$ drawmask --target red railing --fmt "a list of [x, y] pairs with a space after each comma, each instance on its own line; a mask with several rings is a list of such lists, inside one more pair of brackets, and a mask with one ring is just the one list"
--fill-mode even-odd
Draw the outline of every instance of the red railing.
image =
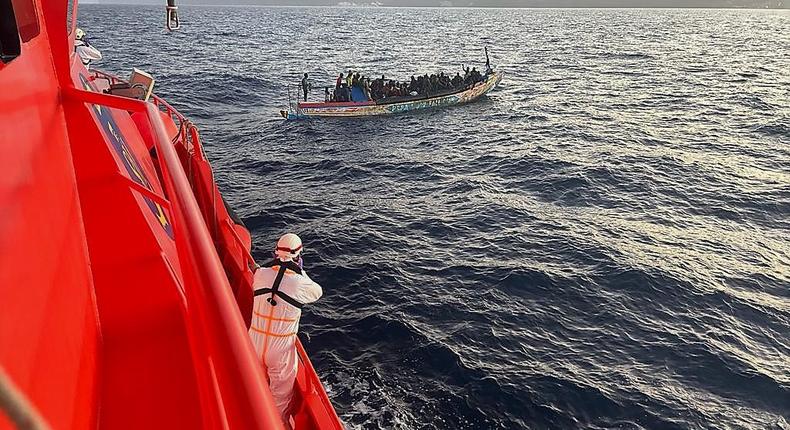
[[[226, 428], [261, 429], [282, 429], [283, 426], [251, 344], [223, 268], [185, 172], [160, 116], [160, 105], [167, 112], [181, 121], [180, 133], [189, 133], [195, 155], [203, 157], [197, 133], [188, 121], [163, 100], [154, 96], [154, 103], [71, 88], [64, 91], [71, 100], [135, 112], [144, 112], [151, 127], [159, 165], [167, 198], [160, 196], [151, 190], [134, 188], [138, 192], [148, 195], [153, 194], [171, 214], [176, 248], [183, 279], [191, 342], [196, 352], [194, 361], [199, 377], [197, 382], [205, 421]], [[253, 259], [248, 252], [246, 258]]]

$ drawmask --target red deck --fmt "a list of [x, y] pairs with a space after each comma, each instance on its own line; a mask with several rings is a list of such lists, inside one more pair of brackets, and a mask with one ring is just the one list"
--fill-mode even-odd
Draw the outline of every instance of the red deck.
[[[66, 27], [67, 1], [13, 0], [19, 26], [24, 32], [20, 56], [0, 66], [0, 171], [3, 175], [0, 187], [0, 365], [23, 396], [52, 428], [282, 428], [260, 364], [255, 356], [246, 331], [251, 305], [250, 233], [231, 220], [219, 195], [196, 128], [161, 99], [149, 103], [97, 93], [104, 81], [93, 79], [73, 53], [74, 16]], [[300, 344], [301, 363], [295, 396], [297, 429], [343, 428]], [[7, 418], [0, 412], [0, 429], [12, 428]]]

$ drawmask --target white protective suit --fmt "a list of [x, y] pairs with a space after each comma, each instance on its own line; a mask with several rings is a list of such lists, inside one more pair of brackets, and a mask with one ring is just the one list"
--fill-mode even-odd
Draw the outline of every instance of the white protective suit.
[[87, 43], [87, 41], [77, 39], [75, 42], [75, 50], [77, 54], [80, 58], [84, 65], [89, 66], [91, 61], [98, 60], [102, 59], [102, 55], [100, 51], [94, 47]]
[[[255, 297], [254, 301], [252, 321], [249, 333], [257, 354], [261, 358], [267, 369], [271, 391], [276, 405], [283, 418], [284, 422], [288, 422], [289, 414], [288, 407], [292, 397], [293, 388], [298, 368], [298, 358], [295, 345], [301, 313], [300, 309], [290, 304], [281, 295], [274, 295], [273, 300], [277, 305], [270, 304], [271, 293], [268, 292]], [[322, 295], [322, 287], [311, 280], [303, 269], [301, 274], [287, 268], [279, 285], [279, 291], [302, 304], [315, 303]], [[272, 267], [260, 267], [254, 275], [253, 286], [255, 291], [272, 287], [280, 267], [278, 259]]]

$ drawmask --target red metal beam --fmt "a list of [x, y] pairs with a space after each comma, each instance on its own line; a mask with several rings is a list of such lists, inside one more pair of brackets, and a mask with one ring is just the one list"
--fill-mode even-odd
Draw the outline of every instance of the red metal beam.
[[119, 176], [126, 184], [128, 186], [138, 192], [149, 198], [161, 206], [165, 209], [170, 210], [170, 202], [162, 196], [157, 193], [138, 183], [128, 177], [124, 175], [120, 174]]

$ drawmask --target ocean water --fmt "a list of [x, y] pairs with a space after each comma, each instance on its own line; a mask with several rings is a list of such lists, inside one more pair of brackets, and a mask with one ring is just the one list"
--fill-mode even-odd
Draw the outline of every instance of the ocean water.
[[[147, 70], [157, 78], [157, 91], [199, 125], [222, 192], [255, 235], [255, 256], [264, 260], [280, 233], [297, 231], [306, 243], [306, 268], [324, 286], [324, 298], [304, 312], [301, 336], [339, 414], [350, 429], [788, 429], [790, 420], [790, 12], [736, 10], [388, 9], [181, 7], [182, 31], [164, 32], [164, 7], [80, 5], [79, 23], [106, 58], [95, 66], [126, 75], [132, 66]], [[434, 111], [368, 119], [283, 122], [277, 114], [287, 101], [286, 84], [296, 84], [305, 71], [316, 86], [330, 84], [335, 73], [353, 68], [365, 74], [398, 77], [441, 70], [455, 74], [463, 64], [483, 65], [483, 46], [489, 46], [493, 65], [507, 73], [500, 87], [478, 103]]]

